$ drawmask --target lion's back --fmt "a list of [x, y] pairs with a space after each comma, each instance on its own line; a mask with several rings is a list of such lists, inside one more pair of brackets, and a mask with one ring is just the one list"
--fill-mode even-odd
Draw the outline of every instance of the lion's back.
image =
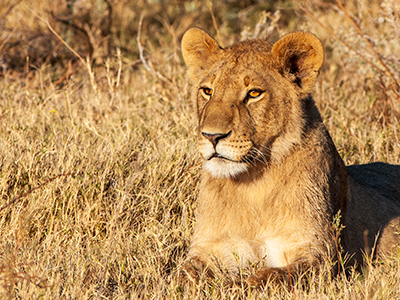
[[396, 201], [399, 206], [400, 204], [400, 165], [395, 165], [379, 162], [375, 162], [375, 163], [359, 165], [347, 166], [347, 170], [349, 175], [356, 181], [360, 184], [373, 189], [381, 195], [390, 200]]
[[400, 245], [399, 233], [400, 229], [400, 166], [378, 162], [369, 164], [361, 165], [348, 166], [347, 169], [349, 177], [349, 200], [347, 210], [344, 215], [344, 222], [347, 227], [344, 232], [344, 247], [350, 254], [357, 253], [355, 259], [361, 261], [361, 250], [368, 252], [375, 246], [376, 248], [374, 252], [378, 255], [398, 252], [396, 247]]

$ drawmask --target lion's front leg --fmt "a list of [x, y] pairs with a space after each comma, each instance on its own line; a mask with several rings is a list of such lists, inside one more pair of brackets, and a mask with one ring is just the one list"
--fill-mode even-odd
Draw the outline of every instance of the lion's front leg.
[[187, 281], [189, 280], [193, 282], [198, 283], [200, 279], [206, 277], [210, 278], [214, 278], [214, 273], [211, 269], [206, 262], [204, 262], [201, 258], [197, 256], [193, 256], [186, 259], [186, 260], [182, 266], [180, 274], [180, 277], [182, 281]]
[[305, 263], [297, 263], [286, 266], [288, 267], [276, 268], [266, 267], [259, 270], [254, 274], [249, 277], [248, 281], [250, 285], [256, 287], [264, 285], [268, 283], [275, 284], [283, 283], [284, 284], [294, 285], [297, 281], [300, 275], [306, 272], [312, 268], [311, 264]]
[[289, 274], [287, 269], [285, 268], [267, 268], [267, 267], [258, 271], [254, 274], [249, 277], [248, 281], [250, 285], [256, 287], [264, 285], [268, 283], [283, 283], [289, 281]]

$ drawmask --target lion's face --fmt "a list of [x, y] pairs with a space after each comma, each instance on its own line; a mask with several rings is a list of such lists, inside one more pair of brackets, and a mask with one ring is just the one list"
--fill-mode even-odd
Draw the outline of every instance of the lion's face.
[[222, 62], [216, 65], [199, 83], [196, 96], [199, 121], [199, 150], [202, 156], [206, 161], [205, 166], [208, 171], [215, 176], [234, 176], [248, 170], [257, 163], [268, 164], [271, 154], [271, 148], [273, 141], [285, 127], [284, 117], [288, 115], [290, 108], [290, 103], [285, 104], [275, 100], [283, 97], [272, 88], [283, 84], [274, 78], [278, 75], [272, 74], [272, 70], [266, 72], [265, 60], [255, 61], [253, 55], [262, 55], [267, 60], [268, 54], [248, 52], [243, 55], [237, 55], [233, 54]]
[[[196, 100], [199, 125], [199, 150], [205, 161], [205, 168], [214, 177], [235, 177], [260, 165], [266, 166], [287, 154], [296, 143], [301, 143], [301, 129], [305, 121], [301, 118], [303, 107], [301, 99], [306, 98], [322, 63], [322, 46], [316, 37], [307, 33], [294, 33], [302, 36], [300, 46], [298, 42], [300, 36], [294, 37], [287, 36], [281, 39], [272, 48], [266, 41], [258, 40], [245, 41], [226, 49], [221, 49], [213, 38], [199, 29], [191, 29], [185, 35], [182, 42], [183, 55], [189, 67], [189, 74], [194, 84], [194, 96]], [[318, 63], [310, 63], [310, 57]]]

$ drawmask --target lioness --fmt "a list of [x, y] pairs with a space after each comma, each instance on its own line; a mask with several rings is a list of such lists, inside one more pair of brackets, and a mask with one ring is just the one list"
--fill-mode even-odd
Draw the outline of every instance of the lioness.
[[336, 258], [337, 247], [332, 228], [333, 218], [340, 210], [345, 227], [341, 236], [343, 249], [359, 262], [362, 262], [364, 250], [368, 247], [375, 249], [375, 255], [382, 257], [396, 252], [399, 244], [400, 216], [400, 167], [383, 163], [346, 167], [340, 157], [311, 96], [312, 89], [322, 64], [324, 55], [321, 43], [313, 34], [305, 32], [294, 32], [286, 35], [271, 46], [268, 42], [258, 39], [243, 41], [224, 49], [207, 33], [197, 28], [192, 28], [185, 33], [182, 40], [182, 51], [193, 86], [192, 96], [197, 104], [199, 150], [204, 162], [199, 191], [197, 219], [192, 241], [185, 266], [186, 272], [193, 276], [198, 272], [206, 268], [215, 272], [218, 265], [235, 275], [239, 268], [261, 260], [264, 266], [249, 279], [252, 284], [258, 284], [319, 265], [327, 258]]

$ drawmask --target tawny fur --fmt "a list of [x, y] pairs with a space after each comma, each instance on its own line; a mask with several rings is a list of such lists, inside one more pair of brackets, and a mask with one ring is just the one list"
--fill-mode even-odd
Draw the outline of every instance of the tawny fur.
[[332, 229], [333, 218], [340, 210], [345, 228], [341, 237], [345, 251], [353, 256], [353, 261], [362, 261], [362, 252], [376, 243], [376, 255], [389, 255], [396, 252], [399, 243], [400, 203], [400, 167], [381, 163], [346, 168], [336, 149], [311, 96], [311, 92], [323, 61], [323, 49], [319, 39], [310, 33], [296, 32], [286, 35], [272, 46], [263, 40], [250, 40], [222, 49], [213, 38], [200, 29], [194, 28], [186, 32], [182, 41], [182, 51], [193, 86], [192, 95], [196, 104], [199, 123], [199, 149], [204, 161], [199, 191], [196, 226], [185, 266], [188, 273], [194, 275], [197, 271], [207, 267], [214, 271], [217, 263], [233, 274], [252, 263], [263, 261], [264, 268], [252, 277], [253, 284], [263, 282], [276, 275], [302, 270], [321, 264], [324, 260], [336, 257], [336, 243]]

